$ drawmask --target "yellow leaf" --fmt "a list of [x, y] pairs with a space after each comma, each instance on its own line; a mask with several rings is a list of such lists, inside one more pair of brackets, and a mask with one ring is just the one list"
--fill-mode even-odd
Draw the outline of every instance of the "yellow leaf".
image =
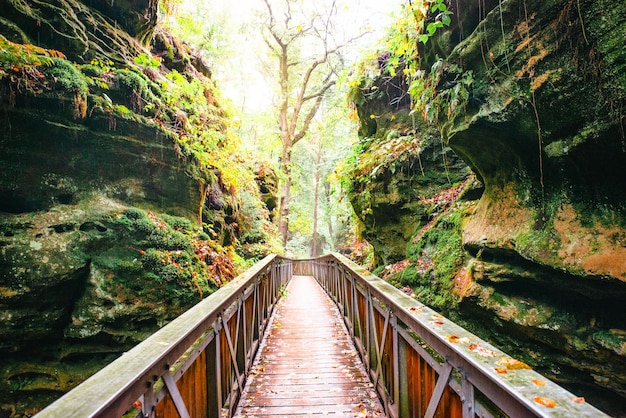
[[532, 382], [533, 383], [538, 386], [542, 387], [545, 386], [545, 382], [541, 380], [535, 379], [533, 379]]
[[508, 357], [504, 357], [499, 360], [496, 362], [500, 365], [504, 366], [509, 370], [530, 369], [531, 369], [531, 367], [524, 363], [520, 361], [513, 358]]
[[302, 25], [298, 25], [296, 28], [297, 32], [301, 32], [303, 30], [303, 26]]

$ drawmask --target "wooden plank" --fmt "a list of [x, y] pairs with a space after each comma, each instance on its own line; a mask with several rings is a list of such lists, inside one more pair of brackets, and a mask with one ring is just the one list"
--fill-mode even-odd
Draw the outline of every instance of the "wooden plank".
[[346, 331], [337, 308], [311, 276], [294, 276], [288, 287], [288, 293], [279, 304], [271, 320], [235, 415], [240, 418], [256, 416], [304, 416], [312, 414], [343, 414], [350, 416], [384, 417], [383, 409], [363, 366]]

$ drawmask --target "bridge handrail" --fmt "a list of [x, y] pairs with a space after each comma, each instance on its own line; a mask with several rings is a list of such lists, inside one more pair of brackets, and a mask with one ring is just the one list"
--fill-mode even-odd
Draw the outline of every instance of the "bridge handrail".
[[[446, 386], [455, 392], [462, 409], [463, 417], [486, 417], [501, 416], [497, 409], [512, 417], [601, 417], [608, 416], [597, 409], [500, 350], [464, 329], [340, 254], [334, 253], [319, 258], [294, 261], [294, 274], [311, 274], [318, 280], [338, 306], [363, 360], [390, 417], [413, 416], [433, 417]], [[416, 401], [407, 399], [407, 382], [411, 377], [407, 375], [406, 364], [401, 364], [407, 357], [406, 349], [413, 350], [429, 364], [439, 376], [427, 408], [423, 404], [419, 412], [409, 410], [409, 404]], [[480, 392], [496, 406], [496, 412], [476, 399], [475, 390]], [[383, 364], [386, 360], [386, 367], [393, 369], [386, 380]], [[393, 352], [384, 352], [388, 347], [392, 347]], [[361, 306], [356, 301], [362, 297]]]
[[[283, 293], [281, 289], [294, 274], [313, 275], [335, 302], [362, 358], [389, 417], [420, 416], [431, 418], [444, 403], [456, 413], [443, 412], [440, 416], [489, 417], [502, 416], [501, 412], [514, 417], [602, 417], [606, 415], [484, 341], [339, 254], [332, 254], [314, 259], [294, 260], [274, 255], [269, 256], [176, 319], [39, 413], [37, 417], [120, 417], [137, 401], [141, 399], [141, 409], [132, 416], [201, 416], [214, 417], [231, 416], [274, 306]], [[410, 367], [416, 362], [423, 362], [419, 374]], [[204, 382], [194, 381], [194, 367], [200, 377]], [[490, 402], [486, 403], [475, 392], [481, 392]]]
[[[291, 264], [279, 256], [269, 255], [207, 298], [203, 300], [78, 386], [40, 412], [37, 416], [43, 418], [50, 417], [79, 418], [104, 416], [108, 417], [124, 415], [137, 400], [142, 399], [143, 416], [153, 416], [158, 399], [154, 399], [154, 384], [161, 378], [167, 386], [171, 379], [170, 368], [211, 329], [213, 334], [206, 339], [216, 340], [215, 334], [226, 326], [228, 320], [225, 316], [232, 317], [239, 306], [254, 293], [254, 307], [262, 305], [260, 299], [266, 297], [268, 302], [264, 312], [257, 308], [257, 321], [260, 328], [251, 333], [263, 336], [263, 326], [280, 294], [280, 289], [291, 276]], [[259, 280], [269, 275], [268, 292], [261, 296], [257, 293]], [[208, 416], [219, 416], [225, 406], [220, 399]], [[258, 344], [249, 344], [248, 351], [243, 355], [250, 361], [253, 357]], [[229, 333], [227, 340], [234, 358], [238, 356], [231, 347], [237, 347]], [[228, 374], [231, 380], [236, 376], [244, 375], [248, 370]], [[179, 398], [169, 384], [168, 390], [173, 398]], [[231, 385], [238, 391], [242, 381], [238, 380]], [[236, 328], [241, 327], [238, 314]], [[185, 412], [179, 411], [180, 416], [185, 416]], [[240, 368], [247, 368], [248, 363]], [[180, 399], [173, 399], [175, 404]]]

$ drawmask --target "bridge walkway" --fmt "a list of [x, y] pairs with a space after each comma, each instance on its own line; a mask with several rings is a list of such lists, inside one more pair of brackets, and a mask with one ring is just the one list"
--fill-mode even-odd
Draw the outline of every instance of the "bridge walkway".
[[293, 276], [282, 299], [272, 317], [235, 414], [236, 417], [290, 417], [323, 414], [338, 417], [385, 417], [383, 409], [371, 382], [348, 334], [336, 306], [328, 297], [312, 276]]

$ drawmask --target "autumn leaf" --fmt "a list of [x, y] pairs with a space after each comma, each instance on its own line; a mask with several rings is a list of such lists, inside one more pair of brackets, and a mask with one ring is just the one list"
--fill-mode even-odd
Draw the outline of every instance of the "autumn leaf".
[[572, 400], [573, 402], [578, 403], [583, 403], [585, 402], [585, 398], [583, 397], [573, 397]]
[[480, 355], [484, 357], [495, 357], [496, 353], [494, 351], [481, 346], [481, 345], [475, 343], [471, 343], [468, 348], [470, 349], [468, 350], [475, 352]]
[[509, 370], [531, 369], [531, 367], [524, 363], [520, 361], [510, 357], [504, 357], [497, 361], [497, 364], [504, 366]]
[[543, 406], [550, 408], [554, 408], [557, 404], [554, 400], [548, 398], [542, 397], [536, 397], [532, 400], [537, 403]]
[[533, 383], [538, 386], [542, 387], [545, 386], [545, 382], [541, 380], [535, 379], [533, 379], [532, 382]]
[[459, 343], [460, 339], [457, 335], [451, 335], [447, 337], [447, 338], [450, 343]]
[[494, 368], [497, 373], [502, 374], [506, 374], [507, 372], [506, 368], [503, 368], [498, 367]]

